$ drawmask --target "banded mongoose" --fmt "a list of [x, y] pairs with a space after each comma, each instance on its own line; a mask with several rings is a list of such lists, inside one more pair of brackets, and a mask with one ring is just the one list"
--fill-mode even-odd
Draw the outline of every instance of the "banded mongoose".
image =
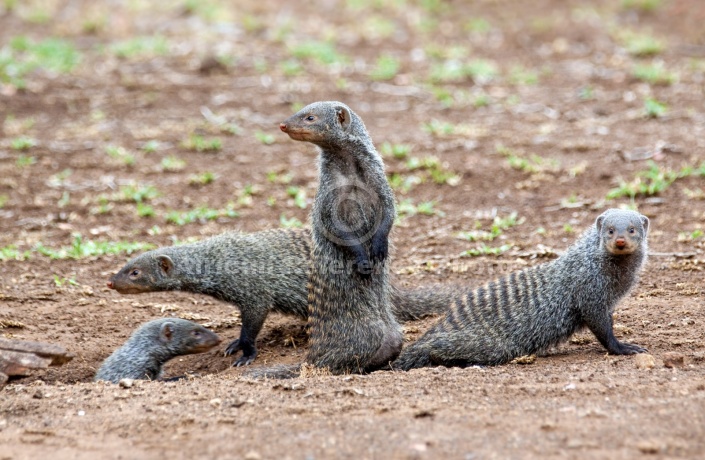
[[311, 215], [313, 243], [312, 266], [308, 289], [308, 316], [309, 348], [305, 360], [308, 364], [328, 369], [334, 374], [371, 371], [387, 365], [397, 357], [401, 349], [403, 338], [400, 327], [392, 315], [389, 275], [389, 235], [395, 216], [394, 196], [385, 176], [384, 165], [361, 119], [344, 103], [327, 101], [312, 103], [282, 122], [279, 128], [295, 140], [314, 143], [319, 149], [319, 186], [315, 197]]
[[405, 370], [419, 367], [441, 365], [447, 366], [490, 365], [505, 363], [517, 357], [541, 352], [565, 340], [582, 327], [588, 327], [610, 354], [622, 355], [646, 352], [641, 346], [618, 341], [614, 336], [612, 315], [617, 304], [637, 282], [639, 273], [647, 257], [648, 218], [634, 211], [611, 209], [601, 214], [594, 223], [564, 254], [554, 261], [510, 274], [455, 299], [441, 319], [417, 341], [403, 350], [393, 367]]
[[[161, 248], [146, 252], [128, 261], [106, 284], [123, 295], [174, 290], [205, 294], [234, 305], [240, 310], [242, 323], [239, 339], [233, 341], [226, 347], [226, 355], [231, 356], [242, 350], [242, 355], [234, 362], [234, 366], [247, 365], [254, 361], [257, 354], [255, 343], [269, 312], [274, 311], [307, 319], [307, 284], [310, 267], [311, 234], [309, 228], [268, 230], [249, 234], [232, 232], [205, 239], [195, 243]], [[443, 312], [449, 301], [438, 295], [439, 287], [420, 287], [412, 290], [392, 289], [392, 304], [395, 316], [401, 321], [412, 320]]]
[[109, 356], [103, 363], [96, 374], [94, 381], [103, 380], [117, 383], [123, 378], [157, 380], [161, 378], [163, 365], [169, 360], [178, 356], [201, 353], [208, 351], [220, 343], [220, 338], [213, 332], [196, 323], [178, 318], [161, 318], [144, 323], [136, 329], [124, 345]]

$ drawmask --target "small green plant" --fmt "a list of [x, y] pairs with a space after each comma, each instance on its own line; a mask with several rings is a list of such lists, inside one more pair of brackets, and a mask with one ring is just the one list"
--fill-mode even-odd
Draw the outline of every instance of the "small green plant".
[[383, 142], [380, 147], [380, 153], [385, 157], [392, 157], [398, 159], [406, 159], [411, 150], [411, 146], [407, 144], [392, 144], [388, 142]]
[[622, 0], [621, 5], [622, 8], [625, 9], [635, 10], [647, 13], [653, 12], [660, 8], [663, 4], [663, 0]]
[[233, 205], [229, 204], [225, 209], [213, 209], [203, 206], [196, 208], [192, 210], [183, 212], [177, 211], [171, 211], [166, 214], [166, 222], [181, 226], [195, 222], [205, 223], [207, 221], [214, 220], [225, 217], [230, 218], [234, 218], [240, 215], [233, 209]]
[[289, 197], [293, 198], [294, 204], [301, 209], [305, 209], [307, 205], [305, 188], [298, 187], [294, 186], [288, 186], [286, 192]]
[[690, 232], [679, 232], [678, 235], [677, 241], [682, 242], [691, 242], [703, 237], [705, 233], [702, 229], [697, 229]]
[[163, 158], [160, 164], [162, 171], [169, 172], [177, 172], [185, 169], [186, 165], [185, 161], [175, 156], [171, 155]]
[[21, 136], [12, 140], [10, 145], [12, 149], [20, 151], [26, 151], [33, 147], [37, 145], [37, 140], [23, 136]]
[[447, 122], [443, 122], [432, 118], [431, 122], [427, 123], [423, 125], [423, 129], [427, 132], [435, 136], [440, 137], [447, 136], [455, 134], [456, 130], [456, 126], [451, 123]]
[[21, 89], [25, 87], [24, 77], [36, 69], [44, 69], [52, 72], [63, 73], [71, 72], [81, 60], [81, 55], [69, 41], [52, 38], [37, 42], [23, 36], [18, 36], [11, 39], [8, 46], [0, 48], [0, 83], [6, 83]]
[[281, 173], [274, 171], [269, 171], [267, 174], [267, 181], [271, 183], [282, 184], [289, 184], [293, 180], [293, 176], [290, 172], [285, 173]]
[[213, 138], [207, 139], [202, 136], [198, 134], [192, 134], [188, 139], [182, 142], [182, 147], [188, 150], [200, 152], [217, 151], [221, 150], [222, 146], [222, 141], [218, 138]]
[[657, 118], [665, 115], [667, 110], [667, 106], [655, 99], [651, 98], [647, 98], [644, 102], [644, 109], [645, 115], [649, 118]]
[[383, 55], [378, 58], [374, 69], [371, 71], [370, 76], [373, 80], [390, 80], [394, 78], [399, 71], [401, 64], [397, 58], [387, 55]]
[[64, 278], [57, 276], [59, 275], [54, 274], [53, 277], [56, 287], [62, 287], [66, 284], [72, 286], [77, 286], [80, 284], [75, 280], [75, 276], [70, 278], [62, 277]]
[[677, 80], [675, 74], [668, 72], [665, 68], [663, 62], [660, 61], [649, 65], [641, 64], [637, 65], [633, 68], [632, 75], [636, 78], [651, 84], [662, 85], [669, 85], [673, 83]]
[[313, 59], [324, 65], [339, 64], [344, 64], [347, 60], [345, 57], [338, 53], [334, 45], [328, 42], [314, 41], [308, 41], [292, 47], [290, 51], [294, 57], [304, 59]]
[[477, 241], [492, 241], [501, 235], [503, 231], [523, 223], [525, 219], [523, 218], [518, 218], [517, 212], [513, 212], [505, 217], [495, 216], [492, 223], [489, 231], [480, 230], [481, 226], [480, 222], [476, 222], [476, 229], [472, 231], [462, 232], [458, 233], [458, 237], [472, 242]]
[[472, 33], [479, 34], [484, 34], [488, 33], [491, 29], [491, 25], [486, 19], [482, 18], [472, 18], [465, 23], [463, 27], [465, 31]]
[[567, 223], [563, 225], [563, 231], [568, 234], [570, 234], [574, 233], [574, 229], [571, 224]]
[[303, 223], [298, 219], [295, 217], [288, 218], [283, 214], [281, 214], [279, 219], [281, 227], [286, 228], [298, 228], [303, 227]]
[[32, 165], [36, 163], [36, 159], [34, 156], [30, 156], [22, 154], [20, 154], [17, 158], [16, 162], [16, 166], [19, 168], [25, 168]]
[[492, 247], [483, 243], [479, 246], [465, 251], [460, 254], [461, 257], [474, 257], [492, 255], [500, 255], [512, 248], [512, 245], [508, 244], [502, 245], [498, 247]]
[[304, 69], [300, 61], [296, 59], [292, 58], [280, 62], [279, 66], [283, 74], [287, 76], [295, 76], [303, 74]]
[[153, 207], [143, 202], [137, 202], [136, 207], [136, 211], [138, 216], [142, 218], [154, 217], [155, 213]]
[[133, 166], [135, 163], [135, 156], [129, 152], [124, 147], [120, 146], [114, 146], [110, 145], [105, 148], [106, 153], [112, 158], [119, 161], [127, 166]]
[[434, 201], [430, 201], [422, 202], [417, 205], [415, 205], [411, 199], [405, 199], [398, 203], [397, 210], [398, 218], [401, 219], [419, 214], [429, 216], [433, 215], [444, 216], [445, 213], [435, 208], [436, 202]]
[[675, 171], [667, 168], [662, 168], [653, 161], [649, 161], [647, 170], [638, 172], [633, 180], [629, 182], [621, 181], [618, 187], [609, 191], [606, 197], [608, 199], [614, 199], [622, 197], [627, 197], [634, 198], [639, 195], [646, 196], [657, 195], [665, 190], [676, 180], [682, 177], [686, 177], [692, 173], [692, 168], [685, 167], [679, 171]]
[[256, 131], [255, 134], [256, 139], [261, 143], [265, 145], [270, 145], [274, 143], [276, 139], [275, 138], [272, 134], [261, 132], [263, 131]]
[[388, 176], [388, 181], [392, 189], [401, 193], [404, 194], [408, 193], [412, 188], [419, 184], [423, 182], [421, 178], [417, 175], [404, 175], [397, 173], [393, 173]]
[[17, 260], [21, 261], [28, 260], [31, 256], [31, 250], [23, 251], [19, 251], [15, 245], [10, 245], [0, 248], [0, 261], [11, 260]]
[[657, 55], [665, 50], [665, 44], [651, 35], [631, 32], [626, 32], [621, 34], [621, 40], [628, 53], [637, 57], [645, 57]]
[[62, 197], [58, 200], [57, 205], [59, 208], [63, 208], [69, 204], [70, 204], [70, 194], [67, 190], [62, 193]]
[[514, 84], [519, 85], [533, 85], [537, 84], [539, 80], [539, 76], [537, 72], [533, 70], [527, 69], [520, 65], [516, 65], [511, 68], [509, 76], [509, 81]]
[[84, 240], [80, 234], [74, 234], [72, 244], [58, 249], [47, 247], [39, 242], [33, 249], [39, 254], [54, 259], [79, 259], [89, 257], [101, 256], [109, 254], [130, 254], [135, 251], [140, 251], [155, 248], [152, 244], [133, 242], [97, 242], [89, 240]]
[[158, 35], [150, 36], [136, 37], [126, 40], [113, 43], [108, 49], [116, 56], [123, 59], [128, 59], [146, 58], [161, 55], [166, 55], [169, 50], [168, 42], [165, 37]]
[[190, 176], [188, 181], [189, 185], [196, 186], [200, 186], [207, 185], [215, 181], [216, 177], [215, 173], [209, 172], [204, 172], [200, 174], [195, 174]]
[[479, 84], [485, 84], [489, 82], [498, 75], [497, 65], [492, 61], [481, 59], [477, 59], [464, 63], [456, 59], [449, 59], [440, 64], [435, 64], [431, 69], [430, 80], [435, 83], [444, 82], [455, 82], [462, 81], [468, 78]]
[[9, 200], [9, 196], [6, 194], [0, 194], [0, 209], [4, 208], [4, 207], [7, 203]]
[[152, 153], [156, 152], [159, 148], [161, 143], [157, 140], [149, 140], [142, 145], [142, 150], [146, 153]]
[[114, 200], [139, 203], [145, 201], [158, 197], [160, 193], [156, 187], [149, 185], [128, 184], [121, 186], [116, 194], [112, 197]]

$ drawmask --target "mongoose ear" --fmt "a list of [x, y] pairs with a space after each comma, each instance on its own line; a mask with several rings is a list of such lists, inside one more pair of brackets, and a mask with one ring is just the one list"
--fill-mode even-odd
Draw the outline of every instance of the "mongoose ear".
[[649, 225], [649, 221], [648, 217], [642, 215], [641, 217], [642, 225], [643, 225], [644, 233], [648, 232]]
[[598, 231], [598, 232], [600, 231], [605, 217], [603, 216], [605, 215], [600, 215], [596, 220], [595, 224]]
[[174, 325], [170, 322], [166, 322], [161, 325], [160, 330], [160, 340], [165, 343], [170, 342], [173, 336], [174, 330]]
[[160, 255], [157, 259], [159, 264], [159, 266], [162, 271], [165, 275], [169, 275], [173, 272], [174, 264], [172, 260], [169, 256], [164, 255]]
[[348, 130], [351, 124], [351, 115], [349, 110], [345, 107], [337, 107], [337, 114], [338, 120], [344, 132]]

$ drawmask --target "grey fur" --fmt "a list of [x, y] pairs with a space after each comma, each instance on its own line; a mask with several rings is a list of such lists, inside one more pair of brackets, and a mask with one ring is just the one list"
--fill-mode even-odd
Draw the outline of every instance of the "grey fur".
[[340, 102], [329, 101], [310, 104], [283, 122], [279, 127], [293, 139], [310, 142], [318, 146], [320, 181], [311, 215], [313, 240], [313, 266], [309, 282], [309, 323], [310, 346], [305, 361], [320, 368], [328, 368], [332, 373], [367, 372], [388, 365], [400, 353], [403, 337], [399, 326], [392, 314], [389, 274], [389, 235], [395, 216], [394, 196], [386, 178], [382, 159], [375, 149], [362, 121], [348, 106]]
[[[276, 229], [247, 234], [231, 232], [205, 239], [195, 243], [156, 249], [142, 254], [130, 260], [110, 280], [108, 286], [123, 294], [134, 294], [161, 291], [181, 291], [205, 294], [237, 306], [241, 312], [242, 326], [239, 338], [228, 345], [225, 355], [232, 355], [241, 350], [243, 354], [233, 365], [248, 365], [255, 359], [257, 352], [255, 341], [270, 311], [275, 311], [304, 319], [308, 318], [307, 282], [310, 270], [311, 233], [309, 229]], [[416, 288], [412, 290], [392, 289], [394, 315], [401, 320], [411, 320], [442, 312], [448, 304], [447, 300], [434, 295], [435, 289]]]
[[102, 380], [118, 383], [122, 378], [158, 380], [161, 376], [163, 365], [171, 359], [178, 356], [205, 352], [220, 343], [218, 336], [211, 331], [193, 322], [177, 318], [161, 318], [144, 323], [135, 331], [122, 347], [117, 350], [104, 361], [95, 376], [95, 381]]
[[443, 317], [416, 342], [405, 348], [393, 366], [404, 370], [426, 366], [441, 365], [445, 366], [483, 364], [493, 365], [505, 363], [519, 356], [540, 352], [567, 339], [582, 327], [588, 327], [611, 354], [632, 354], [646, 351], [643, 347], [618, 341], [613, 334], [612, 315], [615, 307], [637, 282], [639, 273], [646, 260], [647, 248], [648, 218], [634, 211], [610, 209], [598, 217], [594, 225], [559, 258], [548, 263], [516, 272], [456, 298]]

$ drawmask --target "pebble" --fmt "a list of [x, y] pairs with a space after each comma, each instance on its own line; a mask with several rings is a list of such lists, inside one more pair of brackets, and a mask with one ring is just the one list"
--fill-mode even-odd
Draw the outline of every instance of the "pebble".
[[674, 352], [666, 352], [662, 357], [665, 367], [670, 368], [681, 367], [685, 365], [685, 357], [682, 353]]
[[637, 369], [653, 369], [656, 364], [655, 359], [652, 355], [648, 354], [637, 354], [634, 359], [635, 364]]
[[134, 383], [133, 379], [125, 378], [124, 378], [119, 381], [119, 386], [123, 388], [131, 388], [134, 384]]

